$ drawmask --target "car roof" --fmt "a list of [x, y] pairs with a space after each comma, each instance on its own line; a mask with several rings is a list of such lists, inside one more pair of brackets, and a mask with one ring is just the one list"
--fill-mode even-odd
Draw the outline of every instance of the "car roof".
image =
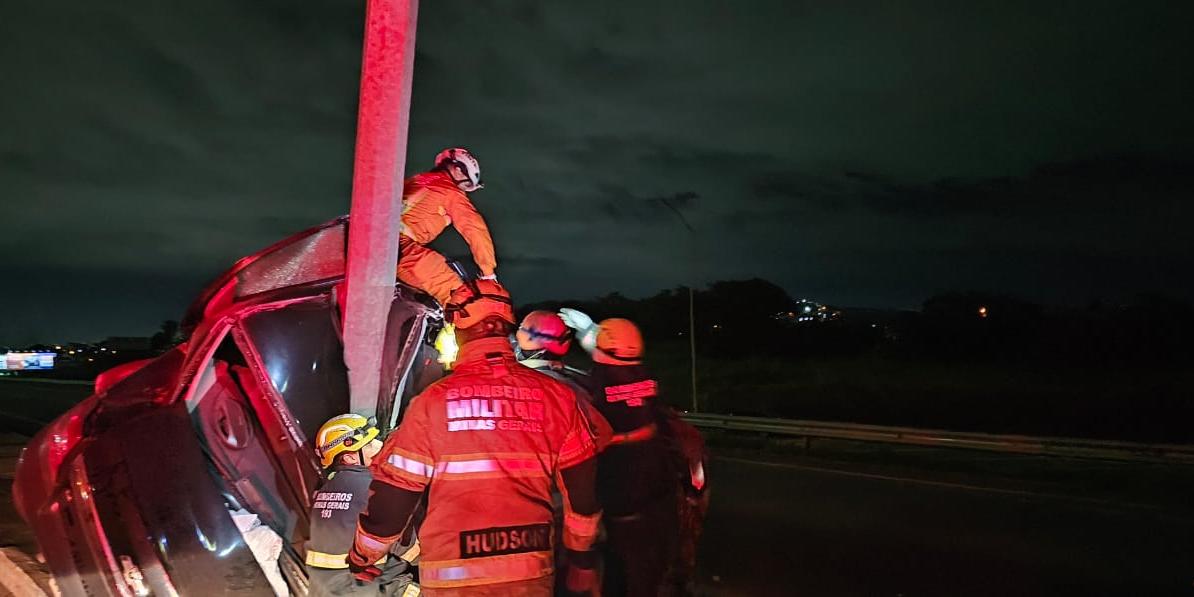
[[180, 325], [183, 334], [189, 334], [209, 315], [222, 311], [233, 304], [263, 293], [293, 287], [342, 279], [345, 274], [348, 216], [341, 217], [297, 233], [240, 260], [209, 284], [189, 306]]

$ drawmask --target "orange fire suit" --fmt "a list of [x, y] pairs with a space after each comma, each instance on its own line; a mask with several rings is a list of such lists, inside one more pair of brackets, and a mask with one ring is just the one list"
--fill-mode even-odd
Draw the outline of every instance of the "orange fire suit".
[[595, 452], [592, 431], [568, 385], [518, 364], [506, 337], [477, 339], [462, 346], [454, 373], [432, 385], [413, 400], [399, 428], [387, 440], [372, 466], [374, 485], [366, 513], [361, 516], [354, 549], [360, 562], [381, 556], [407, 523], [406, 514], [407, 507], [395, 510], [392, 504], [421, 494], [428, 486], [426, 516], [419, 529], [421, 545], [420, 582], [427, 595], [488, 595], [499, 589], [502, 594], [550, 595], [553, 570], [552, 489], [553, 481], [565, 497], [563, 544], [571, 552], [588, 552], [596, 537], [600, 516], [595, 495]]
[[425, 246], [439, 236], [447, 226], [453, 225], [469, 246], [474, 260], [484, 276], [493, 275], [496, 267], [495, 251], [487, 224], [464, 192], [460, 190], [445, 171], [431, 171], [405, 180], [401, 221], [400, 256], [396, 276], [405, 283], [428, 292], [442, 304], [446, 304], [452, 291], [459, 287], [462, 281], [446, 263], [443, 256]]

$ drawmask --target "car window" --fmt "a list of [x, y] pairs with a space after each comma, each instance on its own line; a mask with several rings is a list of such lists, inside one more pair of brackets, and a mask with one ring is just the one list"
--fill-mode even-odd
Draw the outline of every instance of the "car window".
[[341, 343], [334, 324], [335, 312], [326, 296], [291, 304], [275, 309], [254, 313], [245, 318], [242, 327], [275, 390], [281, 396], [296, 424], [308, 443], [312, 443], [319, 428], [327, 419], [350, 411], [347, 371], [343, 360]]
[[343, 276], [345, 269], [346, 224], [342, 222], [337, 225], [326, 227], [307, 236], [292, 241], [264, 255], [237, 273], [236, 294], [238, 298], [286, 287]]
[[442, 369], [436, 359], [438, 355], [430, 344], [438, 325], [438, 318], [429, 317], [427, 308], [422, 304], [405, 298], [403, 293], [399, 292], [390, 308], [382, 365], [381, 388], [382, 393], [379, 397], [377, 416], [385, 431], [395, 426], [411, 396], [442, 375]]

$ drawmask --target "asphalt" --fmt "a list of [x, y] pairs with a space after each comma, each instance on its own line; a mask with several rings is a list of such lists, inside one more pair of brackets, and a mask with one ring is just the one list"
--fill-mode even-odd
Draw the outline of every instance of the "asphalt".
[[[925, 596], [1194, 595], [1194, 499], [1194, 467], [1125, 464], [820, 441], [809, 454], [770, 439], [764, 444], [712, 438], [714, 458], [709, 470], [712, 504], [700, 550], [698, 589], [702, 595]], [[33, 541], [11, 508], [11, 473], [24, 433], [30, 433], [87, 394], [87, 386], [0, 381], [0, 545], [9, 555], [33, 555]], [[38, 576], [38, 565], [22, 566]]]
[[48, 381], [6, 377], [0, 377], [0, 432], [13, 432], [30, 435], [91, 393], [92, 385], [88, 383]]
[[[1155, 494], [1147, 485], [1125, 488], [1115, 482], [1155, 483], [1158, 488], [1190, 487], [1191, 470], [1127, 467], [1078, 461], [1049, 463], [1047, 467], [1065, 471], [1084, 482], [1039, 478], [1038, 463], [978, 456], [985, 466], [929, 470], [904, 463], [895, 466], [854, 457], [847, 459], [749, 455], [716, 458], [709, 469], [713, 500], [700, 552], [702, 593], [713, 595], [917, 596], [1194, 595], [1194, 513], [1180, 496]], [[989, 473], [990, 460], [1002, 460], [1002, 473]], [[1101, 491], [1090, 488], [1112, 482]]]

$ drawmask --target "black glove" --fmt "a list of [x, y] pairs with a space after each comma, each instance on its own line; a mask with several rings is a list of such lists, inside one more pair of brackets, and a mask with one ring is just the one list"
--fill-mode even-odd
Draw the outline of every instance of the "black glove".
[[347, 558], [348, 567], [354, 578], [357, 585], [361, 585], [371, 583], [380, 576], [382, 572], [380, 568], [375, 565], [357, 551], [354, 547]]
[[567, 550], [567, 564], [565, 572], [565, 592], [570, 597], [586, 597], [599, 594], [599, 581], [596, 569], [597, 559], [597, 553], [589, 551], [582, 552]]

